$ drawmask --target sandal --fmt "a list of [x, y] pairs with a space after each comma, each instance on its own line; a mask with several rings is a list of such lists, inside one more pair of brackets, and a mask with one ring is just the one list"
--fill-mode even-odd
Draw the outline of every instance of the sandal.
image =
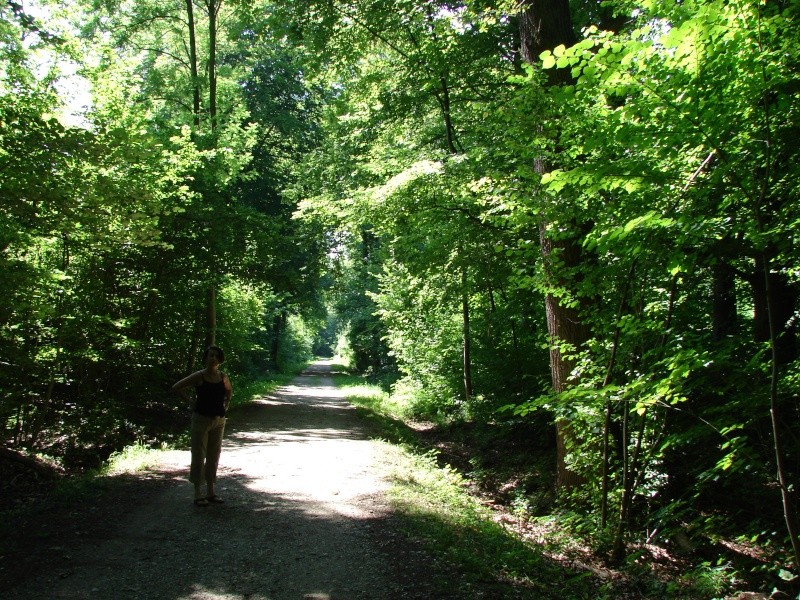
[[195, 498], [194, 501], [194, 505], [198, 507], [205, 507], [209, 506], [209, 501], [205, 498]]
[[211, 503], [220, 504], [225, 502], [223, 499], [216, 495], [212, 495], [207, 497], [206, 500]]

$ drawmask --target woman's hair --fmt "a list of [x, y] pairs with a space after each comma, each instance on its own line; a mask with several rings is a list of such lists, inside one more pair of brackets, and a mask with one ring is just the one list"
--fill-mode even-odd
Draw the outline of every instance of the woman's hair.
[[209, 345], [205, 350], [203, 356], [203, 362], [207, 359], [210, 352], [215, 351], [219, 359], [220, 364], [224, 362], [224, 354], [221, 348], [215, 345]]

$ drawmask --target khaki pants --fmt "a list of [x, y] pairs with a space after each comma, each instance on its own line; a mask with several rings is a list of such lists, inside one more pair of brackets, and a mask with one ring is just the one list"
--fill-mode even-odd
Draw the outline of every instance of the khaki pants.
[[221, 450], [222, 440], [226, 419], [222, 417], [209, 417], [193, 412], [191, 426], [191, 462], [189, 480], [196, 485], [216, 481], [216, 474]]

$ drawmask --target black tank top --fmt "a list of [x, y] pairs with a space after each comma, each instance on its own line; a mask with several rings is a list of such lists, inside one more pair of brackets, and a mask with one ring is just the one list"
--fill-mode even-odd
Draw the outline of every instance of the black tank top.
[[197, 397], [195, 407], [195, 412], [202, 415], [212, 417], [221, 416], [225, 416], [225, 407], [226, 391], [223, 377], [219, 382], [214, 383], [206, 381], [204, 377], [201, 384], [196, 387]]

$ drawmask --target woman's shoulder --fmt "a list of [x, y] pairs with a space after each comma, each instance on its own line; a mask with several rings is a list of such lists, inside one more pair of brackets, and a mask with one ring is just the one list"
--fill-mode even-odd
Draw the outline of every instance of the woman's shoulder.
[[203, 375], [203, 370], [199, 370], [194, 372], [188, 378], [196, 385], [200, 384], [203, 380], [204, 376]]

